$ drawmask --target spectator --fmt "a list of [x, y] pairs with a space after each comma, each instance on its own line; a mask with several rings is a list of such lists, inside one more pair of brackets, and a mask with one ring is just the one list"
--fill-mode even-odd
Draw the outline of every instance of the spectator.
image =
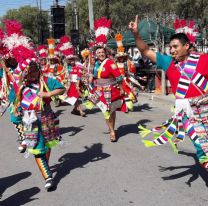
[[136, 50], [134, 50], [133, 61], [135, 64], [138, 64], [138, 62], [140, 58], [141, 57], [138, 49]]

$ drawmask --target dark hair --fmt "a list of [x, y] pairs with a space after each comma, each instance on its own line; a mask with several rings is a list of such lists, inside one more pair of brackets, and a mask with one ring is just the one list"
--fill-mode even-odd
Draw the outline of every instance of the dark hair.
[[5, 63], [6, 67], [16, 68], [18, 64], [15, 58], [10, 57], [7, 59], [5, 59]]
[[29, 67], [32, 68], [37, 68], [39, 71], [39, 64], [34, 61], [32, 61], [29, 63]]
[[187, 44], [186, 43], [190, 44], [190, 40], [188, 38], [186, 34], [182, 33], [175, 33], [177, 34], [173, 34], [170, 39], [170, 41], [175, 40], [173, 39], [178, 39], [182, 44], [183, 45]]

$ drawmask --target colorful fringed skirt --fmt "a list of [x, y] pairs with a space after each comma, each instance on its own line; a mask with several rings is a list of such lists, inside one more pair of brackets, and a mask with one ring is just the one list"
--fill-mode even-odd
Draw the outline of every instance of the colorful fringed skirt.
[[106, 81], [102, 81], [105, 82], [101, 84], [101, 81], [100, 81], [96, 83], [94, 88], [90, 92], [89, 96], [88, 97], [88, 103], [83, 104], [89, 109], [91, 109], [89, 105], [91, 105], [89, 103], [90, 101], [93, 106], [92, 107], [95, 105], [98, 106], [104, 115], [105, 119], [109, 119], [111, 113], [117, 110], [119, 110], [123, 112], [127, 112], [128, 110], [125, 100], [123, 95], [120, 95], [120, 90], [117, 84], [113, 82], [109, 82], [114, 80], [104, 79]]
[[35, 155], [44, 154], [48, 151], [47, 150], [55, 146], [59, 143], [60, 136], [59, 129], [59, 120], [55, 114], [51, 109], [41, 112], [35, 112], [37, 119], [34, 118], [34, 121], [30, 124], [28, 124], [23, 121], [23, 128], [24, 138], [23, 142], [27, 147], [29, 152]]
[[[144, 137], [151, 133], [153, 134], [154, 138], [152, 141], [148, 140], [142, 140], [146, 147], [151, 147], [165, 144], [168, 142], [171, 144], [175, 151], [177, 152], [176, 143], [184, 141], [186, 134], [190, 138], [195, 147], [197, 152], [197, 156], [200, 162], [200, 163], [208, 162], [208, 101], [203, 101], [202, 97], [201, 100], [199, 104], [199, 98], [192, 98], [187, 100], [187, 105], [179, 111], [178, 111], [169, 119], [162, 124], [150, 130], [145, 128], [140, 125], [139, 127], [140, 131], [139, 132], [142, 137]], [[190, 108], [191, 112], [187, 112], [187, 108]]]

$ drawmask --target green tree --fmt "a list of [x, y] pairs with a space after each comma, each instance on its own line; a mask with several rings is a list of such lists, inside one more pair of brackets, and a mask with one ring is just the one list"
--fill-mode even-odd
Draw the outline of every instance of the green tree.
[[42, 12], [40, 13], [39, 9], [36, 7], [27, 6], [23, 6], [18, 9], [14, 9], [8, 10], [8, 12], [3, 16], [1, 20], [8, 19], [16, 20], [22, 23], [24, 30], [24, 34], [32, 39], [34, 43], [38, 43], [39, 37], [41, 34], [41, 32], [43, 36], [45, 31], [46, 32], [48, 29], [48, 13], [46, 12]]

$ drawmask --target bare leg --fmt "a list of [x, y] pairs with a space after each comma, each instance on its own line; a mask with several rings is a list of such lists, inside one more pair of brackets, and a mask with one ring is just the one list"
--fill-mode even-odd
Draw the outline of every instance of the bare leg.
[[109, 119], [106, 120], [106, 123], [109, 129], [110, 133], [110, 139], [113, 143], [114, 142], [116, 141], [115, 128], [114, 130], [115, 125], [116, 113], [115, 110], [111, 115]]

